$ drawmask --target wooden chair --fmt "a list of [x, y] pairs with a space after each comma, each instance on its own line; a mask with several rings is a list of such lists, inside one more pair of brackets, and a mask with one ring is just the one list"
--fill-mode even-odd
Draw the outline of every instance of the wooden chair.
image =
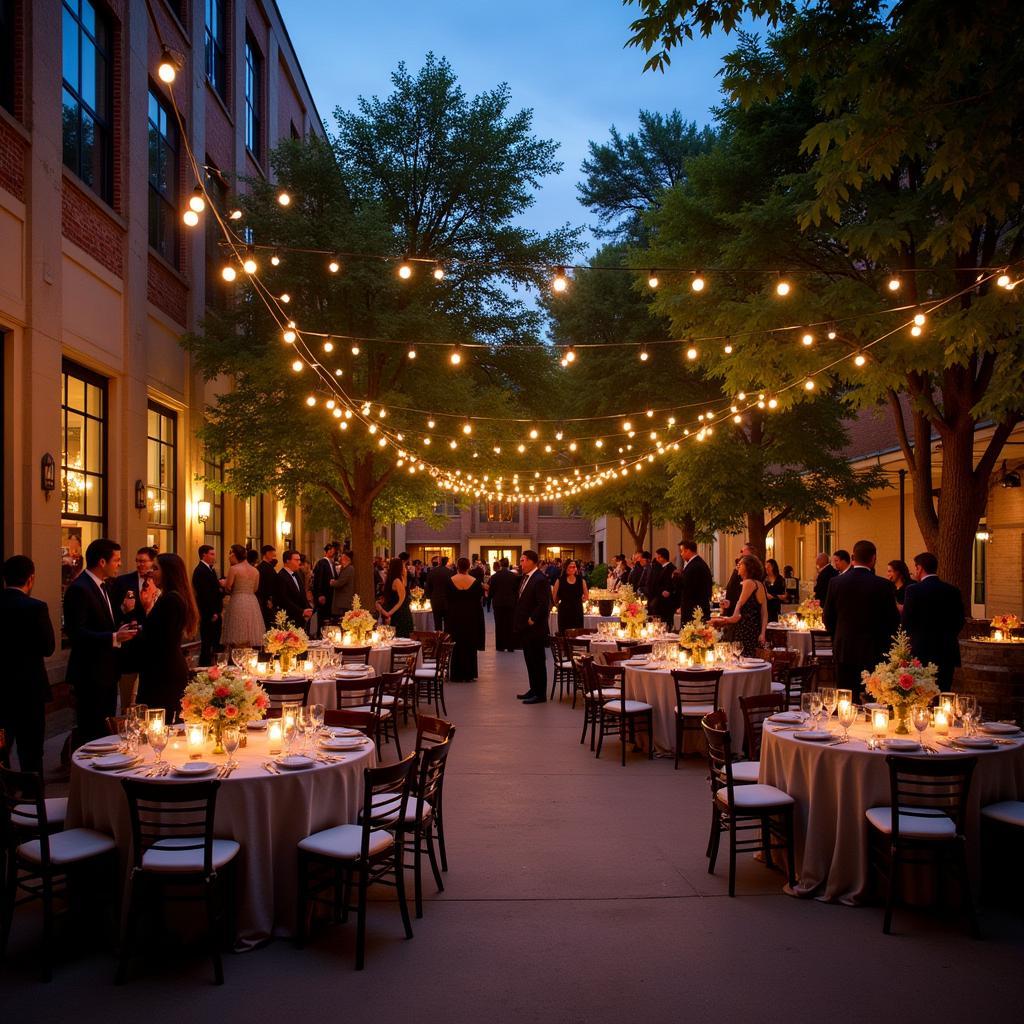
[[589, 657], [589, 641], [571, 637], [567, 641], [567, 648], [570, 654], [573, 665], [573, 693], [572, 708], [575, 708], [578, 696], [582, 695], [585, 689], [584, 680], [579, 667], [580, 657]]
[[605, 652], [600, 655], [604, 660], [605, 666], [617, 666], [629, 659], [633, 656], [632, 651], [628, 650], [624, 651], [620, 650], [613, 652]]
[[769, 650], [788, 651], [788, 632], [785, 628], [767, 626], [766, 631], [766, 645]]
[[415, 669], [413, 674], [416, 681], [417, 690], [416, 707], [422, 702], [429, 706], [433, 703], [436, 715], [447, 714], [444, 696], [444, 688], [450, 673], [450, 666], [454, 645], [452, 641], [444, 641], [437, 647], [437, 658], [433, 667], [425, 666]]
[[562, 635], [569, 639], [574, 639], [582, 635], [589, 633], [589, 630], [582, 628], [570, 628], [562, 631]]
[[[402, 850], [390, 830], [396, 821], [404, 821], [416, 765], [416, 754], [409, 754], [406, 758], [392, 765], [364, 769], [361, 824], [344, 824], [312, 834], [298, 843], [298, 887], [296, 945], [302, 949], [306, 938], [309, 903], [328, 903], [332, 908], [335, 920], [347, 921], [349, 910], [356, 909], [357, 929], [355, 964], [357, 970], [363, 969], [365, 961], [365, 934], [367, 895], [371, 883], [395, 886], [406, 938], [414, 937], [405, 896]], [[350, 902], [353, 884], [357, 889], [355, 906]], [[327, 900], [320, 895], [327, 891], [333, 891], [333, 899]]]
[[389, 671], [405, 671], [409, 657], [414, 658], [414, 663], [418, 660], [421, 647], [418, 643], [416, 646], [408, 645], [392, 646], [390, 649], [390, 666]]
[[[43, 904], [43, 939], [40, 957], [41, 976], [45, 982], [52, 978], [51, 954], [54, 946], [54, 899], [66, 896], [73, 887], [88, 891], [95, 888], [101, 871], [111, 881], [116, 867], [116, 846], [113, 838], [105, 833], [85, 828], [55, 831], [48, 818], [44, 786], [41, 774], [0, 768], [0, 836], [6, 867], [0, 918], [0, 960], [4, 956], [16, 907], [38, 899]], [[95, 876], [87, 887], [85, 878], [91, 871]]]
[[[433, 716], [421, 715], [417, 723], [416, 752], [418, 753], [449, 740], [455, 734], [455, 727], [451, 722]], [[443, 776], [433, 806], [433, 814], [437, 837], [442, 872], [448, 872], [443, 813]]]
[[422, 661], [424, 665], [435, 663], [438, 648], [442, 643], [450, 641], [450, 636], [444, 630], [438, 631], [413, 631], [410, 635], [411, 639], [419, 641], [422, 646]]
[[588, 730], [590, 731], [590, 749], [594, 751], [600, 710], [605, 700], [613, 700], [620, 696], [624, 677], [624, 669], [615, 666], [611, 667], [615, 673], [614, 683], [610, 674], [606, 673], [607, 677], [602, 685], [593, 670], [595, 666], [593, 655], [574, 655], [581, 681], [580, 693], [582, 697], [584, 714], [583, 726], [580, 741], [580, 745], [585, 742]]
[[768, 647], [759, 649], [758, 656], [769, 662], [771, 666], [771, 693], [785, 694], [786, 690], [785, 673], [788, 668], [797, 666], [799, 659], [797, 652], [790, 650], [780, 650], [773, 648]]
[[[828, 631], [815, 629], [810, 631], [811, 639], [811, 650], [810, 663], [818, 668], [817, 676], [819, 684], [834, 685], [835, 677], [835, 670], [832, 638]], [[854, 694], [855, 699], [858, 694]]]
[[573, 687], [573, 676], [571, 652], [566, 638], [560, 634], [556, 634], [549, 637], [549, 646], [553, 659], [553, 668], [550, 697], [553, 701], [556, 685], [558, 688], [560, 701], [562, 700], [564, 693]]
[[304, 707], [307, 703], [312, 680], [308, 678], [297, 679], [291, 680], [260, 680], [261, 684], [270, 701], [269, 716], [278, 717], [284, 703], [301, 703]]
[[360, 664], [369, 665], [369, 656], [372, 649], [371, 645], [364, 646], [335, 646], [334, 650], [340, 657], [340, 665], [346, 665]]
[[340, 678], [335, 679], [336, 702], [339, 709], [370, 715], [372, 731], [367, 733], [374, 741], [378, 757], [381, 753], [381, 740], [395, 739], [396, 749], [401, 759], [401, 751], [396, 719], [395, 691], [401, 689], [402, 673], [387, 673], [383, 675], [355, 680]]
[[819, 666], [815, 664], [803, 664], [805, 665], [785, 667], [782, 671], [784, 686], [784, 693], [787, 709], [800, 710], [802, 693], [814, 691], [817, 680]]
[[625, 767], [627, 738], [636, 745], [638, 732], [646, 732], [648, 739], [648, 757], [653, 760], [654, 752], [653, 721], [653, 707], [645, 702], [628, 700], [625, 691], [625, 670], [620, 666], [601, 666], [591, 665], [595, 686], [595, 698], [597, 702], [597, 741], [596, 758], [600, 757], [605, 735], [618, 735], [621, 746], [621, 765]]
[[366, 676], [357, 678], [335, 677], [335, 696], [337, 708], [341, 710], [365, 710], [372, 701], [376, 680], [376, 676]]
[[154, 904], [147, 891], [144, 899], [142, 890], [165, 886], [200, 887], [207, 914], [207, 940], [217, 985], [223, 984], [223, 968], [220, 951], [225, 901], [230, 907], [234, 881], [228, 869], [241, 849], [235, 840], [214, 838], [215, 811], [219, 780], [205, 780], [172, 785], [125, 778], [121, 781], [127, 798], [132, 831], [132, 865], [130, 870], [125, 923], [115, 984], [126, 981], [129, 959], [136, 951], [138, 922], [144, 908], [152, 910]]
[[[794, 799], [780, 789], [762, 784], [737, 785], [733, 775], [734, 756], [725, 711], [717, 710], [703, 718], [701, 723], [707, 746], [712, 798], [712, 819], [708, 850], [709, 863], [708, 874], [714, 874], [722, 832], [729, 833], [730, 854], [728, 892], [730, 897], [735, 897], [735, 879], [736, 857], [739, 852], [763, 853], [767, 866], [772, 867], [772, 850], [782, 849], [786, 851], [790, 886], [795, 885], [794, 856]], [[747, 832], [756, 833], [752, 838], [741, 838]]]
[[973, 935], [980, 937], [974, 906], [967, 860], [965, 830], [968, 795], [977, 757], [902, 757], [887, 755], [890, 780], [890, 806], [869, 808], [865, 813], [870, 828], [872, 860], [885, 881], [886, 897], [883, 932], [890, 935], [894, 907], [898, 898], [902, 867], [907, 864], [935, 863], [940, 869], [951, 866], [961, 889], [962, 906]]
[[406, 654], [396, 657], [392, 648], [391, 672], [401, 672], [403, 677], [401, 692], [401, 709], [403, 721], [403, 725], [408, 725], [410, 710], [414, 719], [418, 718], [418, 689], [414, 675], [417, 665], [419, 655], [415, 652]]
[[372, 713], [347, 709], [325, 709], [324, 716], [324, 726], [335, 728], [348, 728], [357, 730], [370, 738], [375, 735], [378, 724]]
[[653, 649], [653, 644], [642, 641], [638, 639], [616, 639], [617, 652], [628, 652], [630, 656], [637, 654], [650, 653]]
[[744, 721], [744, 750], [747, 760], [733, 763], [733, 773], [735, 781], [739, 783], [756, 783], [759, 777], [760, 757], [764, 721], [772, 715], [782, 712], [786, 709], [785, 694], [770, 693], [747, 696], [740, 695], [739, 702]]
[[679, 761], [684, 754], [685, 735], [687, 731], [700, 731], [703, 717], [717, 710], [719, 705], [719, 688], [722, 675], [722, 670], [704, 670], [700, 671], [672, 670], [671, 674], [675, 685], [677, 701], [674, 709], [675, 717], [675, 757], [674, 768], [678, 769]]

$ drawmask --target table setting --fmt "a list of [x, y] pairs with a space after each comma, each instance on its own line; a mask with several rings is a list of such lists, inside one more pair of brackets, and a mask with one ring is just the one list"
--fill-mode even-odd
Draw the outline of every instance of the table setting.
[[768, 623], [768, 629], [784, 630], [786, 634], [786, 649], [797, 652], [799, 656], [799, 663], [803, 665], [810, 657], [812, 652], [811, 633], [811, 627], [803, 620], [798, 620], [796, 616], [786, 617], [781, 621]]

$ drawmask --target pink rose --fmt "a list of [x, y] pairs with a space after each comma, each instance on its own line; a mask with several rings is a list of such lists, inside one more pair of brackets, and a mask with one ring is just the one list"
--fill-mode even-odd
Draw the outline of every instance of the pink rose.
[[919, 668], [923, 665], [922, 664], [920, 660], [916, 658], [913, 661], [913, 666]]
[[256, 697], [255, 703], [258, 708], [262, 709], [266, 709], [269, 705], [269, 700], [267, 696], [262, 694]]
[[215, 697], [222, 698], [228, 697], [230, 694], [230, 688], [226, 686], [222, 685], [216, 688], [214, 692]]
[[237, 717], [238, 713], [238, 709], [235, 705], [229, 704], [224, 707], [224, 716], [228, 719], [233, 719]]
[[899, 676], [898, 684], [903, 690], [912, 690], [915, 682], [914, 679], [910, 674], [904, 673]]
[[214, 681], [220, 678], [221, 672], [219, 667], [214, 666], [208, 670], [207, 674], [209, 679]]
[[245, 681], [244, 686], [247, 691], [252, 691], [255, 685], [253, 679], [247, 678]]
[[202, 711], [202, 716], [204, 719], [211, 720], [217, 717], [218, 713], [217, 709], [213, 705], [209, 705]]

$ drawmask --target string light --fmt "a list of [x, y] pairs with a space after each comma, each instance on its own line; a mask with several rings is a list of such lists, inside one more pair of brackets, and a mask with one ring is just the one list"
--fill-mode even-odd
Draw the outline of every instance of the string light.
[[243, 214], [241, 209], [235, 208], [230, 211], [228, 215], [228, 219], [232, 221], [237, 221], [242, 219]]
[[460, 365], [462, 361], [461, 345], [459, 343], [455, 343], [449, 357], [449, 362], [454, 366]]
[[188, 204], [191, 210], [198, 214], [204, 212], [206, 205], [205, 196], [202, 187], [197, 184], [194, 189], [189, 199]]
[[703, 275], [700, 271], [695, 271], [691, 280], [691, 290], [697, 293], [702, 292], [705, 288], [706, 281]]
[[804, 385], [805, 390], [809, 391], [813, 391], [816, 385], [814, 379], [809, 377], [805, 380]]
[[1009, 275], [1004, 272], [996, 279], [996, 283], [999, 287], [1006, 288], [1010, 288], [1011, 279]]
[[858, 367], [863, 367], [867, 361], [866, 357], [862, 352], [858, 352], [854, 358], [854, 364]]
[[407, 352], [407, 359], [414, 360], [417, 356], [417, 352], [414, 346], [410, 346]]
[[731, 355], [734, 351], [733, 347], [731, 343], [731, 339], [727, 338], [723, 350], [724, 354]]
[[254, 249], [251, 245], [247, 247], [245, 257], [242, 265], [245, 272], [250, 275], [256, 273], [258, 266], [255, 257]]
[[802, 335], [801, 342], [804, 347], [811, 347], [814, 343], [814, 338], [813, 334], [808, 332]]
[[646, 346], [642, 346], [639, 353], [639, 358], [641, 362], [646, 362], [649, 358], [649, 354]]
[[529, 431], [529, 435], [531, 439], [537, 439], [539, 435], [537, 428], [533, 428]]
[[576, 354], [573, 346], [570, 346], [566, 351], [564, 356], [566, 363], [571, 364], [576, 360]]
[[283, 341], [287, 344], [293, 344], [295, 341], [297, 336], [295, 330], [291, 328], [286, 328], [282, 335]]
[[324, 341], [322, 348], [324, 352], [329, 354], [334, 351], [334, 346], [333, 342], [329, 339]]
[[307, 396], [306, 402], [307, 406], [312, 407], [316, 406], [316, 399], [313, 395]]
[[295, 359], [291, 365], [292, 370], [295, 372], [301, 372], [304, 365], [301, 359]]
[[553, 292], [560, 294], [565, 292], [568, 287], [568, 280], [566, 276], [564, 267], [558, 267], [555, 272], [554, 276], [551, 283], [551, 288]]
[[900, 290], [902, 283], [898, 275], [891, 275], [887, 282], [887, 287], [889, 291], [894, 293]]
[[199, 216], [197, 212], [191, 209], [187, 209], [183, 214], [182, 218], [185, 225], [189, 227], [195, 227], [199, 222]]
[[408, 280], [412, 277], [413, 271], [411, 264], [404, 260], [399, 266], [397, 272], [400, 279], [404, 280]]
[[778, 401], [774, 396], [768, 399], [767, 405], [769, 409], [776, 409], [778, 406]]
[[286, 191], [282, 190], [277, 196], [277, 200], [280, 206], [287, 207], [291, 204], [291, 195]]
[[328, 269], [332, 274], [336, 274], [340, 269], [341, 264], [339, 258], [336, 256], [329, 261], [328, 265]]
[[357, 344], [353, 344], [350, 349], [352, 356], [357, 357], [360, 353], [360, 346]]
[[686, 352], [686, 356], [687, 360], [691, 361], [695, 361], [698, 357], [698, 351], [696, 347], [691, 346]]
[[173, 54], [168, 48], [164, 47], [162, 53], [157, 72], [160, 80], [166, 84], [172, 84], [176, 77], [176, 69], [178, 62]]
[[649, 273], [648, 282], [649, 289], [657, 289], [660, 282], [654, 269], [651, 269]]
[[278, 252], [276, 251], [272, 253], [270, 259], [271, 265], [275, 266], [279, 266], [281, 262], [281, 258]]
[[913, 324], [911, 327], [910, 332], [913, 337], [920, 337], [923, 333], [923, 329], [926, 322], [926, 317], [924, 313], [920, 311], [913, 316]]
[[285, 292], [280, 295], [280, 301], [285, 304], [290, 303], [290, 293]]
[[435, 263], [432, 271], [432, 275], [435, 280], [440, 281], [444, 279], [445, 275], [445, 271], [443, 267], [440, 263]]
[[791, 290], [791, 284], [780, 272], [775, 288], [776, 295], [780, 297], [785, 297], [789, 295]]
[[828, 329], [827, 336], [829, 340], [835, 340], [837, 336], [837, 333], [835, 329]]

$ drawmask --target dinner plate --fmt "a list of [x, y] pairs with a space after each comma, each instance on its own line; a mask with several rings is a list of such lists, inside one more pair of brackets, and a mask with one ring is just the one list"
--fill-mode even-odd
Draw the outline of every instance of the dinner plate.
[[314, 759], [304, 755], [292, 754], [281, 757], [275, 761], [276, 765], [280, 768], [291, 770], [297, 770], [312, 767], [315, 763]]
[[415, 645], [419, 642], [408, 638], [396, 638], [391, 641], [392, 646], [411, 646]]
[[110, 753], [96, 758], [91, 761], [91, 766], [103, 771], [108, 771], [129, 766], [141, 760], [137, 754]]
[[262, 731], [268, 729], [268, 724], [267, 720], [258, 720], [256, 721], [251, 721], [247, 723], [247, 729], [253, 731]]
[[1019, 735], [1021, 732], [1020, 728], [1015, 724], [1003, 722], [984, 722], [980, 727], [983, 732], [994, 735]]
[[777, 713], [769, 717], [766, 721], [782, 724], [794, 724], [803, 721], [803, 716], [796, 712], [784, 712]]
[[887, 749], [895, 751], [915, 751], [920, 749], [921, 745], [919, 740], [892, 738], [883, 740], [883, 744]]
[[362, 739], [343, 737], [344, 738], [326, 739], [319, 744], [324, 750], [333, 751], [347, 751], [361, 749], [366, 741]]
[[830, 740], [834, 737], [831, 732], [824, 730], [806, 730], [804, 731], [796, 731], [792, 733], [793, 736], [807, 741], [816, 742], [821, 742]]
[[333, 738], [354, 737], [359, 737], [363, 735], [359, 730], [350, 728], [337, 727], [330, 730], [330, 734]]
[[338, 669], [338, 675], [351, 676], [365, 675], [370, 670], [370, 666], [364, 665], [360, 665], [358, 666], [345, 666]]
[[90, 754], [97, 754], [110, 753], [118, 750], [120, 743], [120, 739], [101, 739], [86, 744], [79, 748], [80, 752]]
[[632, 667], [638, 667], [647, 665], [649, 659], [645, 658], [640, 659], [627, 659], [622, 664]]
[[958, 737], [952, 741], [955, 746], [967, 749], [990, 749], [996, 746], [995, 740], [987, 737]]
[[173, 768], [173, 773], [180, 776], [194, 777], [207, 775], [216, 771], [218, 766], [214, 764], [200, 760], [186, 762]]
[[760, 668], [767, 667], [770, 663], [762, 659], [741, 657], [738, 661], [741, 667], [750, 668]]

